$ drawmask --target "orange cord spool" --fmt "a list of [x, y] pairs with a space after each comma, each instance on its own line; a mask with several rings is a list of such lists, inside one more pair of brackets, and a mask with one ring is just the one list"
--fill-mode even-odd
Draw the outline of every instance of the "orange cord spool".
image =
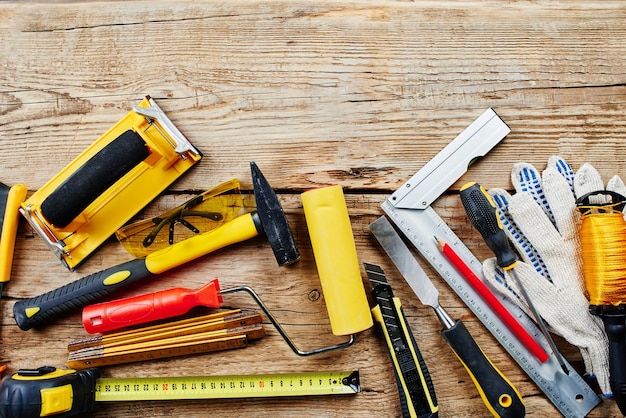
[[[589, 294], [590, 304], [594, 306], [615, 306], [626, 304], [626, 224], [622, 211], [626, 198], [615, 192], [598, 191], [587, 194], [578, 200], [578, 208], [581, 213], [582, 222], [580, 233], [581, 249], [585, 282]], [[591, 203], [593, 197], [600, 194], [609, 195], [612, 203], [596, 204]]]
[[[582, 222], [580, 234], [583, 265], [586, 285], [590, 300], [590, 311], [602, 319], [608, 339], [610, 379], [609, 380], [614, 399], [622, 414], [626, 416], [626, 246], [626, 224], [622, 211], [626, 203], [626, 198], [618, 193], [606, 191], [597, 191], [585, 195], [578, 199], [577, 204], [582, 216]], [[592, 203], [594, 195], [609, 195], [611, 203], [599, 204]]]

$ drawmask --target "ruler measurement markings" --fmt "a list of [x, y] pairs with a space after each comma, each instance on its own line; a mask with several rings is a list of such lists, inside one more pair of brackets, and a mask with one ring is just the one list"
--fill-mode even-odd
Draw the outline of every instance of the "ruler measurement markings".
[[141, 378], [99, 378], [94, 392], [97, 401], [162, 400], [234, 398], [342, 394], [350, 394], [360, 392], [358, 370], [349, 372], [320, 372], [275, 374], [211, 376], [197, 377], [163, 377]]
[[[435, 254], [434, 249], [425, 242], [421, 237], [444, 236], [449, 245], [453, 246], [465, 263], [470, 266], [478, 276], [482, 277], [481, 264], [471, 252], [460, 240], [449, 227], [430, 206], [422, 210], [401, 209], [395, 208], [389, 200], [385, 200], [381, 206], [385, 212], [402, 231], [424, 258], [435, 268], [448, 284], [467, 305], [530, 377], [544, 392], [557, 408], [566, 416], [584, 416], [600, 402], [599, 398], [575, 371], [561, 381], [563, 389], [555, 391], [555, 359], [551, 356], [544, 365], [530, 358], [531, 354], [524, 348], [480, 297], [453, 269], [441, 254]], [[494, 292], [500, 300], [518, 319], [521, 325], [528, 330], [542, 346], [547, 347], [547, 342], [540, 338], [541, 334], [530, 318], [516, 305]], [[566, 397], [573, 399], [571, 403], [565, 402]]]

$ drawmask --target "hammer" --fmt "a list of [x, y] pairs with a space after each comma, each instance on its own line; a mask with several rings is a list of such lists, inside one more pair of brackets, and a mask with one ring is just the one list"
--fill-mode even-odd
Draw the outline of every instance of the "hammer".
[[292, 234], [282, 208], [276, 195], [255, 163], [251, 162], [251, 174], [257, 210], [238, 217], [218, 228], [177, 243], [141, 258], [135, 259], [90, 275], [36, 297], [19, 301], [14, 304], [13, 313], [18, 326], [23, 330], [43, 325], [65, 313], [105, 299], [114, 292], [123, 287], [169, 270], [231, 244], [244, 241], [264, 233], [270, 243], [279, 265], [286, 265], [297, 261], [300, 257]]

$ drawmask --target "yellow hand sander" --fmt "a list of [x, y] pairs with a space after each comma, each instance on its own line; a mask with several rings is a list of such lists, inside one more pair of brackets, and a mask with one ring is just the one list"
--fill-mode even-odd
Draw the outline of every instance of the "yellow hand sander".
[[148, 96], [137, 106], [21, 205], [20, 211], [36, 232], [41, 236], [52, 251], [68, 269], [73, 270], [78, 266], [118, 229], [156, 197], [168, 186], [201, 159], [202, 155], [174, 125], [152, 98]]

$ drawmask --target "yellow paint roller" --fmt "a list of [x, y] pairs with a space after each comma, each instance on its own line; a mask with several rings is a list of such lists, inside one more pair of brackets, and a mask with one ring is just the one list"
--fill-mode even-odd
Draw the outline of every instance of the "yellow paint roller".
[[360, 270], [353, 233], [342, 188], [339, 184], [311, 190], [303, 193], [301, 197], [316, 264], [321, 283], [333, 334], [338, 335], [352, 335], [372, 327], [373, 322]]

